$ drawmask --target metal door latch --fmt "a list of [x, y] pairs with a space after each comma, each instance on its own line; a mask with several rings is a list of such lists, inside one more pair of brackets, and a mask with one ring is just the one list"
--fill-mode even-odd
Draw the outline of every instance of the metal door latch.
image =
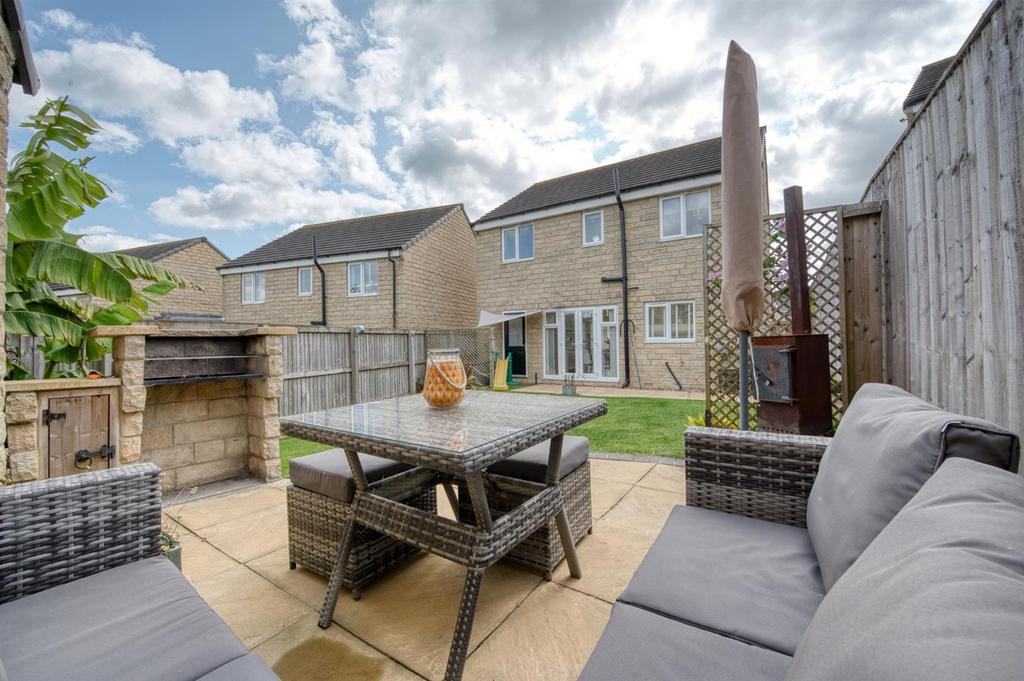
[[82, 449], [75, 453], [75, 467], [79, 469], [86, 470], [91, 469], [93, 461], [93, 457], [105, 458], [109, 460], [113, 458], [117, 448], [106, 443], [96, 450], [90, 450]]
[[44, 422], [48, 427], [53, 421], [65, 419], [66, 414], [62, 412], [53, 412], [47, 409], [43, 411], [43, 418]]

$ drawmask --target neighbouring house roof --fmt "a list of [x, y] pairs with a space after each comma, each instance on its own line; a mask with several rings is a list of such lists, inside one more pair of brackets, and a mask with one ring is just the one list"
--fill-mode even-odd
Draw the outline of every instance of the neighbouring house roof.
[[318, 257], [342, 256], [403, 248], [441, 220], [457, 210], [462, 210], [461, 204], [450, 204], [441, 206], [306, 225], [220, 266], [220, 269], [312, 259], [313, 255], [313, 239], [316, 239]]
[[682, 146], [536, 183], [478, 219], [476, 224], [557, 206], [614, 194], [612, 169], [618, 166], [620, 174], [620, 188], [623, 192], [721, 172], [721, 137]]
[[925, 100], [936, 86], [949, 64], [953, 61], [954, 57], [950, 56], [922, 67], [918, 76], [903, 103], [903, 108], [906, 109]]
[[[201, 243], [206, 243], [218, 253], [227, 260], [227, 256], [204, 236], [194, 238], [147, 245], [113, 251], [114, 253], [136, 257], [152, 262], [156, 262], [169, 256]], [[69, 285], [50, 283], [52, 291], [67, 291], [72, 289]]]
[[226, 255], [205, 237], [195, 238], [141, 246], [114, 251], [119, 254], [131, 256], [155, 262], [200, 243], [206, 243], [226, 259]]
[[15, 58], [13, 65], [13, 83], [21, 85], [25, 94], [32, 95], [36, 94], [39, 88], [39, 79], [29, 43], [29, 37], [26, 27], [25, 14], [21, 6], [20, 0], [2, 0], [0, 7], [3, 16], [3, 20], [9, 31]]

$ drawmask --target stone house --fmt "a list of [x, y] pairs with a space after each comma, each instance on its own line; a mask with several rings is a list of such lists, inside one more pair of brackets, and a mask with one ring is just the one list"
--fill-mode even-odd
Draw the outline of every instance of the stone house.
[[[227, 256], [204, 237], [147, 245], [116, 251], [116, 253], [137, 257], [158, 264], [200, 287], [195, 289], [183, 288], [173, 290], [161, 299], [158, 304], [150, 308], [150, 316], [157, 319], [178, 319], [204, 321], [219, 321], [223, 315], [223, 301], [222, 280], [217, 268], [228, 260]], [[61, 285], [53, 285], [56, 295], [82, 300], [90, 298], [76, 289]], [[150, 282], [139, 281], [135, 285], [140, 288]]]
[[[720, 222], [721, 138], [715, 138], [536, 183], [476, 221], [481, 321], [494, 320], [500, 325], [498, 346], [512, 358], [512, 374], [530, 382], [559, 382], [572, 373], [580, 383], [693, 391], [704, 390], [704, 308], [703, 237], [705, 225]], [[622, 229], [613, 176], [617, 173], [625, 225]]]
[[477, 266], [474, 233], [461, 203], [414, 210], [307, 225], [222, 265], [225, 321], [335, 327], [363, 326], [369, 329], [465, 328], [477, 325]]

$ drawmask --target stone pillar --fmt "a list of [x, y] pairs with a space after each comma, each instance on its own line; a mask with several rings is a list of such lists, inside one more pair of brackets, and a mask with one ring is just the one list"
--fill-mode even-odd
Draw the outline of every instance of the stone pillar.
[[117, 460], [120, 465], [140, 462], [142, 447], [143, 415], [146, 404], [146, 388], [144, 384], [144, 368], [146, 336], [158, 332], [158, 327], [149, 325], [134, 325], [119, 327], [98, 327], [91, 330], [90, 335], [94, 337], [112, 337], [112, 366], [114, 375], [120, 378], [121, 384], [118, 426]]
[[249, 332], [250, 337], [247, 341], [247, 353], [253, 355], [251, 371], [262, 374], [263, 378], [249, 380], [247, 384], [249, 460], [248, 467], [251, 474], [263, 481], [272, 481], [281, 478], [279, 446], [280, 429], [278, 406], [278, 399], [283, 391], [283, 346], [282, 335], [293, 335], [297, 331], [292, 327], [260, 327]]
[[8, 455], [8, 477], [11, 482], [21, 482], [39, 479], [39, 453], [37, 442], [38, 399], [35, 392], [11, 392], [6, 399], [4, 420], [9, 448]]

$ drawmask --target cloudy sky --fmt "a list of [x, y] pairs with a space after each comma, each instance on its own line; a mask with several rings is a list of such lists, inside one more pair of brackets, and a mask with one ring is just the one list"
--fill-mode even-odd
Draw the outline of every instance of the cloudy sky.
[[[766, 125], [773, 207], [779, 207], [782, 186], [803, 184], [806, 206], [857, 201], [869, 177], [902, 129], [900, 104], [921, 65], [955, 53], [988, 2], [984, 0], [841, 0], [790, 2], [783, 0], [455, 0], [429, 3], [416, 0], [179, 0], [175, 2], [23, 0], [44, 91], [34, 98], [12, 95], [12, 123], [39, 108], [45, 96], [68, 95], [105, 124], [91, 168], [113, 188], [112, 198], [71, 225], [96, 250], [206, 234], [233, 257], [304, 223], [453, 202], [463, 202], [474, 219], [535, 181], [719, 135], [724, 56], [730, 38], [741, 42], [758, 64], [762, 122]], [[13, 131], [12, 150], [25, 142], [24, 132]]]

